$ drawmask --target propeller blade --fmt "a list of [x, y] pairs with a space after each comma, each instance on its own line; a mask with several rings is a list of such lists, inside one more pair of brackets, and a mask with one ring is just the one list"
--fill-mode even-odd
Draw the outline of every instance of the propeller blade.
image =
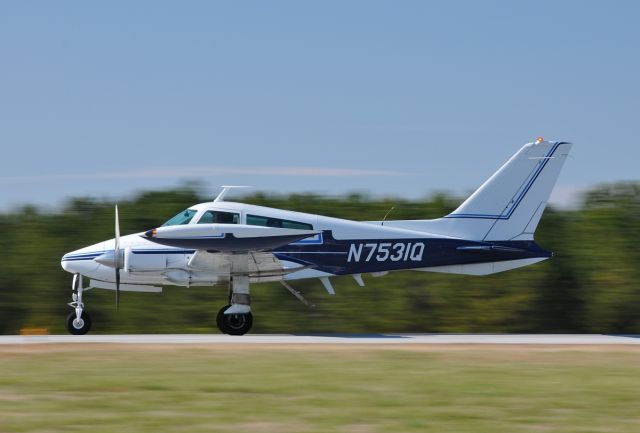
[[120, 291], [120, 269], [116, 268], [115, 272], [116, 272], [116, 299], [116, 311], [119, 311]]
[[115, 248], [114, 248], [116, 252], [119, 250], [120, 240], [119, 218], [118, 213], [118, 207], [116, 203], [115, 208]]
[[120, 258], [120, 233], [119, 222], [118, 207], [116, 203], [115, 208], [115, 239], [114, 237], [115, 245], [114, 247], [115, 265], [116, 295], [116, 311], [119, 311], [120, 289], [120, 267], [121, 263]]

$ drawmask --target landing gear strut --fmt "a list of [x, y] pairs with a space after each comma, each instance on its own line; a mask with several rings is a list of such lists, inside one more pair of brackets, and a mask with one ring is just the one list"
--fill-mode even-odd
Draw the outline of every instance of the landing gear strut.
[[216, 322], [219, 329], [222, 333], [232, 335], [244, 335], [251, 329], [253, 321], [250, 305], [249, 277], [245, 276], [234, 276], [231, 281], [230, 288], [229, 304], [220, 309], [216, 318]]
[[90, 331], [91, 325], [91, 319], [88, 313], [84, 312], [84, 304], [82, 298], [83, 292], [82, 275], [78, 274], [74, 274], [72, 285], [72, 289], [74, 292], [72, 295], [72, 302], [67, 304], [76, 310], [72, 312], [67, 316], [65, 325], [68, 332], [74, 335], [83, 335]]

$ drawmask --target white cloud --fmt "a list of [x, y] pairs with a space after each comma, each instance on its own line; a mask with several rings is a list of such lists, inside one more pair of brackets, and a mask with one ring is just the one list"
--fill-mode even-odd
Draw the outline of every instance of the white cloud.
[[589, 190], [589, 187], [585, 186], [556, 185], [553, 190], [549, 199], [550, 204], [560, 208], [569, 209], [580, 207], [583, 195]]

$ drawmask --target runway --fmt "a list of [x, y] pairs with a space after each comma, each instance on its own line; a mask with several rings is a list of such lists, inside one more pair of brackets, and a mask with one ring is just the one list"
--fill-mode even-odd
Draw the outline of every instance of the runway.
[[640, 345], [640, 335], [567, 334], [369, 334], [365, 335], [351, 334], [301, 335], [250, 334], [243, 336], [231, 336], [219, 334], [155, 334], [151, 335], [87, 335], [83, 336], [59, 335], [26, 336], [16, 335], [0, 336], [0, 345], [59, 344], [130, 344], [135, 345], [154, 344], [158, 345], [171, 344], [222, 345], [228, 344], [239, 345], [320, 345], [324, 344], [365, 345], [453, 345], [457, 344], [464, 345]]

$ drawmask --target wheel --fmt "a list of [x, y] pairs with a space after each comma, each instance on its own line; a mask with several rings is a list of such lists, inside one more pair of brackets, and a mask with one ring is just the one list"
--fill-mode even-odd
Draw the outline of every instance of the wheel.
[[91, 325], [91, 319], [89, 315], [84, 311], [82, 312], [80, 320], [76, 320], [76, 314], [74, 310], [73, 312], [68, 315], [66, 321], [66, 328], [69, 333], [75, 335], [83, 335], [90, 331]]
[[227, 305], [222, 308], [219, 311], [216, 318], [216, 322], [219, 329], [222, 333], [232, 335], [244, 335], [251, 329], [253, 321], [252, 313], [251, 312], [244, 314], [237, 314], [225, 315], [224, 313], [231, 305]]
[[224, 312], [225, 311], [230, 307], [230, 303], [220, 309], [217, 314], [216, 319], [216, 323], [218, 328], [223, 334], [227, 334], [227, 329], [225, 325]]

